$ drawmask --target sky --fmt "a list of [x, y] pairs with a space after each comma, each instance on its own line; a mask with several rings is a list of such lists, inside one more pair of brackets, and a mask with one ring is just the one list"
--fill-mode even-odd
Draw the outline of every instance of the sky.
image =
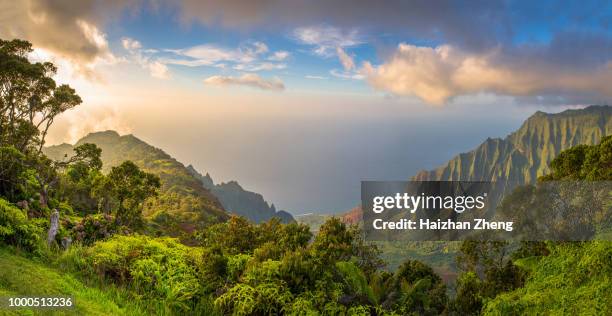
[[23, 38], [35, 46], [30, 58], [34, 61], [53, 61], [59, 68], [55, 80], [75, 87], [84, 104], [60, 116], [50, 133], [47, 144], [72, 143], [89, 132], [112, 129], [124, 134], [131, 133], [219, 181], [238, 180], [245, 188], [263, 194], [267, 200], [296, 214], [311, 212], [339, 212], [358, 204], [360, 180], [406, 180], [419, 170], [436, 167], [458, 153], [468, 151], [488, 137], [504, 137], [536, 110], [552, 112], [594, 104], [610, 104], [612, 91], [612, 5], [605, 1], [322, 1], [201, 1], [129, 0], [91, 1], [0, 0], [0, 39]]

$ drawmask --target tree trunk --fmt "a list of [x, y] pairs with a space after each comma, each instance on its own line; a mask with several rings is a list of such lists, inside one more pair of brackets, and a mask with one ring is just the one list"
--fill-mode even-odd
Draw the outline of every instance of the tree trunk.
[[44, 209], [47, 208], [48, 208], [48, 193], [46, 187], [43, 186], [40, 191], [39, 194], [39, 199], [40, 207]]
[[55, 209], [54, 209], [51, 215], [50, 220], [50, 229], [49, 227], [47, 242], [49, 247], [55, 241], [55, 237], [59, 229], [59, 212]]

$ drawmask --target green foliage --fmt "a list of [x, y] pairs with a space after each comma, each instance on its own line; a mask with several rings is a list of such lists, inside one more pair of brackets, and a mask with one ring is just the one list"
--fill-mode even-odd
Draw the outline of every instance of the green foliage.
[[405, 315], [413, 314], [417, 315], [437, 315], [445, 311], [447, 302], [446, 287], [439, 276], [428, 266], [418, 261], [406, 260], [398, 269], [394, 275], [392, 281], [391, 290], [387, 296], [384, 305], [392, 306], [391, 309]]
[[269, 221], [258, 225], [254, 225], [245, 218], [236, 216], [232, 216], [227, 222], [214, 225], [200, 232], [198, 239], [203, 247], [220, 247], [227, 254], [232, 254], [245, 253], [252, 254], [256, 251], [256, 256], [259, 260], [274, 259], [279, 259], [281, 252], [291, 251], [307, 245], [312, 236], [307, 226], [302, 224], [293, 223], [282, 225], [277, 218], [273, 218]]
[[541, 181], [560, 180], [587, 180], [591, 181], [604, 180], [612, 180], [612, 136], [608, 136], [601, 139], [599, 145], [580, 145], [566, 150], [562, 152], [554, 159], [550, 162], [551, 172], [540, 178]]
[[116, 209], [116, 220], [122, 225], [133, 227], [138, 227], [142, 222], [142, 210], [144, 201], [148, 198], [157, 195], [157, 189], [161, 186], [159, 177], [143, 171], [131, 161], [124, 161], [121, 165], [112, 168], [107, 178], [108, 184], [108, 188], [117, 202]]
[[511, 253], [510, 244], [506, 242], [466, 240], [461, 244], [460, 253], [457, 258], [458, 264], [464, 272], [459, 278], [456, 285], [457, 296], [451, 304], [451, 310], [457, 313], [478, 314], [485, 300], [494, 297], [500, 293], [518, 288], [523, 285], [525, 278], [525, 272], [513, 264]]
[[0, 198], [0, 242], [6, 245], [11, 245], [20, 248], [29, 252], [38, 252], [41, 245], [43, 231], [41, 227], [34, 222], [28, 221], [27, 216], [24, 211], [16, 207], [5, 200]]
[[350, 294], [360, 298], [361, 299], [366, 299], [369, 304], [377, 304], [378, 301], [369, 285], [365, 275], [354, 263], [350, 262], [346, 262], [340, 261], [341, 262], [336, 262], [335, 266], [341, 274], [345, 282], [348, 287], [348, 291]]
[[481, 279], [473, 272], [468, 272], [460, 275], [456, 282], [457, 293], [450, 305], [450, 310], [459, 315], [478, 315], [481, 311], [484, 299], [481, 293], [481, 288], [483, 287]]
[[228, 282], [235, 283], [239, 281], [239, 279], [247, 267], [247, 263], [252, 259], [252, 256], [245, 254], [236, 254], [238, 255], [228, 256], [227, 259], [227, 272]]
[[612, 304], [609, 297], [612, 292], [612, 242], [594, 242], [582, 243], [568, 243], [552, 246], [551, 254], [540, 259], [535, 266], [524, 287], [499, 295], [484, 306], [484, 314], [488, 315], [529, 314], [564, 314], [587, 315], [606, 315], [612, 313]]
[[159, 302], [160, 306], [166, 306], [169, 311], [191, 311], [203, 296], [200, 284], [207, 281], [200, 279], [192, 250], [173, 239], [167, 238], [154, 239], [143, 236], [122, 236], [118, 235], [106, 241], [98, 242], [89, 248], [81, 248], [80, 253], [70, 255], [83, 258], [83, 260], [74, 260], [82, 266], [75, 267], [92, 276], [96, 275], [109, 282], [124, 286], [130, 290], [136, 298], [140, 297]]
[[18, 150], [13, 146], [2, 146], [0, 149], [0, 195], [4, 196], [14, 201], [20, 198], [24, 198], [27, 193], [27, 177], [26, 173], [27, 169], [25, 165], [25, 155]]
[[375, 244], [367, 244], [363, 239], [360, 231], [357, 226], [348, 226], [337, 218], [333, 217], [325, 222], [321, 227], [311, 246], [314, 255], [320, 258], [326, 263], [338, 261], [347, 261], [354, 260], [358, 265], [368, 275], [385, 265], [379, 257], [379, 250]]
[[141, 315], [146, 314], [146, 304], [129, 298], [126, 292], [108, 285], [103, 288], [90, 284], [67, 272], [53, 267], [46, 263], [19, 256], [7, 249], [1, 248], [0, 253], [0, 295], [16, 297], [39, 296], [71, 296], [76, 303], [74, 308], [58, 310], [54, 313], [47, 309], [27, 309], [11, 310], [3, 309], [0, 314], [5, 315]]

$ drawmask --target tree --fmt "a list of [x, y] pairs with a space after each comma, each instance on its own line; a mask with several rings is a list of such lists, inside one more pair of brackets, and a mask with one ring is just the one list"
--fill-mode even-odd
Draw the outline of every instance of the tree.
[[54, 161], [40, 153], [29, 153], [30, 161], [28, 164], [33, 166], [36, 171], [35, 179], [38, 181], [40, 193], [39, 200], [41, 207], [46, 208], [48, 207], [49, 194], [50, 190], [56, 186], [59, 180], [59, 172], [65, 170], [69, 167], [74, 167], [79, 169], [83, 172], [90, 169], [99, 171], [102, 167], [101, 154], [101, 149], [94, 144], [84, 144], [74, 148], [75, 155], [62, 161]]
[[464, 272], [459, 277], [456, 290], [458, 294], [455, 299], [451, 304], [454, 311], [460, 314], [478, 314], [483, 304], [483, 300], [487, 298], [492, 298], [500, 293], [518, 288], [524, 285], [525, 277], [525, 272], [513, 264], [510, 247], [511, 246], [508, 242], [498, 241], [489, 241], [467, 240], [462, 243], [460, 250], [460, 254], [457, 258], [458, 267]]
[[83, 144], [74, 149], [76, 155], [67, 160], [75, 161], [66, 165], [65, 171], [61, 176], [59, 187], [59, 196], [65, 199], [75, 209], [83, 211], [82, 213], [95, 213], [98, 209], [98, 199], [95, 197], [94, 192], [97, 183], [101, 182], [105, 177], [100, 171], [102, 167], [101, 154], [101, 149], [93, 144]]
[[104, 184], [111, 192], [113, 196], [117, 201], [116, 218], [120, 224], [135, 227], [141, 224], [142, 216], [142, 210], [144, 201], [150, 197], [156, 196], [161, 185], [160, 178], [155, 175], [142, 171], [132, 161], [125, 161], [120, 165], [112, 168], [107, 178], [107, 183]]
[[16, 39], [10, 41], [0, 40], [0, 146], [12, 145], [21, 152], [33, 150], [40, 153], [44, 144], [47, 133], [57, 115], [80, 104], [82, 100], [69, 85], [57, 85], [51, 77], [57, 72], [57, 68], [51, 63], [31, 63], [27, 57], [32, 50], [32, 46], [29, 42]]
[[384, 266], [384, 262], [379, 257], [380, 251], [376, 245], [367, 243], [362, 237], [361, 232], [357, 226], [348, 226], [337, 218], [333, 217], [325, 222], [321, 227], [311, 246], [314, 255], [320, 258], [325, 262], [346, 261], [355, 260], [360, 268], [369, 276], [378, 269]]
[[[8, 41], [0, 39], [0, 147], [8, 148], [12, 147], [25, 156], [17, 162], [22, 165], [17, 169], [36, 169], [36, 179], [39, 183], [41, 207], [47, 208], [49, 188], [57, 182], [56, 165], [41, 153], [49, 129], [58, 115], [80, 104], [82, 100], [69, 85], [57, 85], [53, 78], [58, 69], [51, 63], [29, 62], [28, 55], [32, 50], [32, 46], [29, 42], [17, 39]], [[13, 189], [4, 190], [12, 193]], [[10, 163], [15, 163], [14, 158]], [[12, 154], [12, 158], [18, 157]]]

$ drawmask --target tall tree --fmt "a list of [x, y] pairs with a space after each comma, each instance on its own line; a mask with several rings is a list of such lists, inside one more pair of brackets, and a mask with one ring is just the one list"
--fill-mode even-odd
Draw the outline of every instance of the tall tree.
[[156, 196], [161, 185], [160, 178], [154, 175], [141, 170], [132, 161], [125, 161], [120, 165], [112, 168], [107, 178], [107, 183], [103, 185], [109, 189], [112, 195], [116, 200], [116, 219], [120, 224], [134, 227], [140, 225], [142, 218], [142, 212], [143, 204], [147, 198]]
[[29, 42], [16, 39], [8, 41], [0, 39], [0, 146], [13, 146], [22, 152], [29, 150], [36, 150], [39, 154], [45, 142], [45, 138], [56, 117], [67, 110], [72, 108], [81, 103], [81, 99], [69, 85], [57, 85], [53, 78], [58, 69], [50, 62], [39, 63], [41, 62], [32, 63], [28, 58], [28, 54], [32, 52], [32, 46]]

